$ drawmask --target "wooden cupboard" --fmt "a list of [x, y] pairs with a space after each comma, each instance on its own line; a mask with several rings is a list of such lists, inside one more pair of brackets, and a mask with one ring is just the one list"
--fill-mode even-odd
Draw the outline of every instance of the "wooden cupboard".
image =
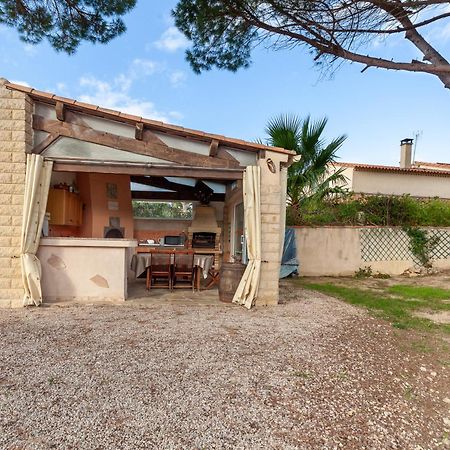
[[63, 225], [80, 226], [82, 223], [82, 203], [79, 195], [63, 189], [50, 189], [47, 204], [47, 212], [50, 213], [50, 217], [49, 224], [54, 225]]

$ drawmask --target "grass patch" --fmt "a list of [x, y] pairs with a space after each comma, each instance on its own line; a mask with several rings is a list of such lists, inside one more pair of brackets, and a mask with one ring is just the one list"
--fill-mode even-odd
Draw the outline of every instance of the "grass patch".
[[398, 285], [387, 288], [382, 292], [366, 290], [327, 283], [313, 283], [298, 281], [304, 288], [315, 290], [343, 300], [350, 304], [366, 308], [375, 316], [391, 322], [393, 327], [401, 329], [415, 329], [423, 331], [442, 331], [450, 335], [450, 324], [437, 324], [428, 319], [416, 317], [412, 313], [419, 309], [443, 310], [450, 309], [448, 304], [441, 301], [449, 298], [450, 291], [444, 289]]
[[417, 299], [422, 300], [422, 307], [434, 310], [450, 310], [450, 303], [445, 303], [441, 300], [450, 300], [450, 290], [440, 288], [425, 286], [394, 285], [388, 288], [387, 291], [392, 294], [397, 295], [405, 299]]

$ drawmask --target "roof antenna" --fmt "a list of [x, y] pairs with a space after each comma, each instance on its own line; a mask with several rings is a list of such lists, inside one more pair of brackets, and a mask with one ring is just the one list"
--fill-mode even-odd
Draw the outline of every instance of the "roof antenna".
[[417, 145], [419, 138], [421, 138], [423, 134], [423, 130], [418, 130], [413, 132], [414, 138], [413, 156], [412, 160], [412, 164], [414, 164], [416, 159], [416, 153]]

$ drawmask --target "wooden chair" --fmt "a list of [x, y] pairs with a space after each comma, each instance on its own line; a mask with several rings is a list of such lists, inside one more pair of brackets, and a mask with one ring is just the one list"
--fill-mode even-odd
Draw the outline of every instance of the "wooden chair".
[[169, 253], [160, 254], [156, 253], [152, 253], [150, 257], [150, 264], [147, 268], [147, 273], [146, 284], [147, 290], [154, 288], [161, 288], [172, 289], [172, 277], [171, 258], [171, 254]]
[[174, 254], [173, 279], [172, 284], [173, 289], [184, 288], [190, 288], [194, 291], [195, 284], [194, 267], [194, 253], [192, 252], [181, 253], [178, 252]]

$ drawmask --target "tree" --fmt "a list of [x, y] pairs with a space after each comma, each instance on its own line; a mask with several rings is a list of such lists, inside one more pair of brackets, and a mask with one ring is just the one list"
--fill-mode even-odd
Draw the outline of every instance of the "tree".
[[[259, 43], [265, 42], [274, 49], [292, 48], [302, 44], [310, 50], [317, 64], [326, 64], [345, 60], [365, 65], [363, 71], [369, 67], [427, 73], [438, 77], [446, 88], [450, 88], [450, 64], [425, 36], [426, 26], [435, 25], [450, 17], [449, 2], [441, 0], [292, 0], [180, 0], [173, 12], [177, 27], [192, 41], [192, 46], [187, 52], [187, 58], [196, 73], [216, 66], [234, 71], [250, 64], [251, 52]], [[378, 57], [374, 53], [366, 54], [367, 49], [375, 50], [369, 46], [376, 39], [392, 37], [398, 35], [404, 36], [419, 54], [422, 60], [414, 59], [409, 61]]]
[[74, 52], [82, 40], [105, 43], [124, 32], [126, 28], [121, 17], [135, 6], [137, 0], [0, 0], [0, 23], [15, 27], [19, 32], [21, 39], [29, 43], [36, 44], [47, 38], [55, 49], [64, 51], [70, 54]]
[[304, 204], [316, 204], [332, 193], [344, 192], [339, 186], [346, 182], [346, 178], [342, 174], [343, 169], [330, 170], [337, 157], [336, 154], [346, 139], [346, 135], [339, 136], [326, 145], [322, 136], [327, 123], [327, 117], [314, 122], [308, 117], [302, 121], [297, 116], [281, 115], [270, 120], [266, 126], [267, 144], [295, 151], [301, 157], [288, 168], [287, 194], [289, 205], [297, 210]]

